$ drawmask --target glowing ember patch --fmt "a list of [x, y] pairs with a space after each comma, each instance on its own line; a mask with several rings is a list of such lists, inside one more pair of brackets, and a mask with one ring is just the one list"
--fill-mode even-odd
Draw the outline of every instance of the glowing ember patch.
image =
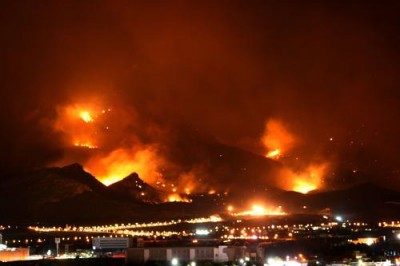
[[216, 192], [216, 191], [212, 189], [210, 190], [209, 190], [208, 194], [211, 195], [215, 194]]
[[257, 205], [253, 205], [253, 206], [252, 210], [255, 215], [263, 215], [265, 212], [265, 210], [263, 206]]
[[266, 124], [264, 133], [261, 139], [262, 143], [263, 143], [264, 147], [268, 152], [265, 156], [269, 158], [278, 159], [282, 154], [282, 153], [286, 152], [293, 148], [293, 147], [296, 142], [296, 140], [292, 133], [289, 132], [281, 121], [274, 119], [270, 119]]
[[[325, 162], [317, 162], [319, 163], [310, 162], [305, 164], [296, 157], [296, 162], [292, 165], [287, 165], [287, 163], [294, 163], [290, 161], [290, 156], [283, 157], [283, 154], [287, 154], [300, 141], [287, 128], [282, 121], [275, 119], [271, 119], [267, 121], [264, 132], [264, 133], [261, 139], [265, 149], [269, 152], [264, 156], [272, 159], [280, 159], [282, 156], [283, 167], [280, 171], [278, 183], [279, 187], [288, 190], [303, 193], [307, 193], [310, 191], [320, 188], [323, 183], [323, 178], [329, 164]], [[331, 142], [334, 138], [330, 138]]]
[[107, 178], [101, 180], [102, 183], [106, 186], [108, 186], [121, 180], [121, 177], [118, 175], [114, 176], [107, 176]]
[[148, 147], [141, 150], [119, 149], [107, 154], [100, 154], [90, 159], [85, 165], [85, 170], [86, 170], [98, 178], [103, 184], [108, 185], [119, 181], [133, 173], [137, 173], [143, 181], [152, 185], [156, 183], [156, 179], [161, 177], [158, 171], [158, 166], [160, 162], [156, 155], [156, 151], [150, 147]]
[[279, 149], [275, 149], [275, 150], [268, 152], [266, 155], [267, 158], [278, 159], [279, 159], [279, 158], [281, 154]]
[[80, 118], [86, 123], [90, 123], [94, 121], [93, 117], [91, 115], [88, 111], [83, 111], [81, 112], [80, 113]]
[[313, 190], [317, 189], [321, 187], [323, 182], [323, 177], [328, 168], [328, 163], [322, 163], [320, 164], [313, 164], [304, 169], [300, 171], [294, 171], [290, 169], [284, 169], [281, 174], [282, 174], [282, 186], [287, 190], [294, 191], [305, 194]]
[[295, 185], [293, 189], [293, 191], [299, 192], [300, 193], [307, 194], [307, 193], [316, 189], [317, 189], [317, 187], [316, 185], [307, 183], [301, 180], [298, 180]]
[[176, 193], [172, 194], [171, 193], [168, 197], [167, 201], [172, 202], [190, 202], [190, 200], [186, 198], [185, 198], [180, 195]]
[[282, 209], [281, 207], [273, 208], [267, 208], [262, 205], [258, 204], [254, 204], [250, 210], [248, 210], [241, 212], [237, 213], [233, 213], [232, 215], [237, 216], [269, 216], [282, 215], [286, 215], [286, 213], [282, 211]]
[[77, 147], [81, 147], [91, 149], [95, 149], [102, 145], [101, 139], [105, 136], [103, 133], [99, 134], [100, 130], [103, 127], [104, 117], [98, 119], [98, 114], [97, 109], [94, 104], [73, 104], [57, 108], [58, 115], [54, 125], [56, 131], [63, 132], [63, 136], [67, 145], [71, 145]]
[[79, 147], [91, 149], [96, 149], [99, 147], [90, 143], [84, 143], [76, 142], [75, 141], [74, 146]]

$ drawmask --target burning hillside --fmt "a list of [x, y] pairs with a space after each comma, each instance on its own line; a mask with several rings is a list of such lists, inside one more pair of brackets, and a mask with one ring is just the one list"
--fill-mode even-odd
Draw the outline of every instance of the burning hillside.
[[[328, 167], [327, 163], [310, 162], [304, 165], [298, 164], [291, 165], [287, 159], [294, 147], [300, 143], [300, 139], [294, 135], [282, 121], [273, 119], [267, 121], [264, 134], [261, 139], [266, 151], [266, 159], [262, 159], [254, 155], [248, 156], [235, 148], [229, 148], [223, 145], [215, 143], [211, 138], [205, 138], [192, 131], [167, 130], [140, 119], [135, 111], [119, 105], [113, 108], [106, 106], [100, 101], [94, 101], [88, 104], [68, 104], [58, 108], [58, 115], [54, 123], [54, 130], [62, 133], [65, 146], [71, 148], [87, 149], [86, 155], [79, 163], [105, 185], [109, 185], [119, 181], [132, 173], [137, 173], [145, 182], [170, 195], [164, 200], [173, 201], [186, 201], [184, 196], [193, 193], [206, 193], [210, 191], [223, 193], [241, 187], [277, 187], [287, 190], [292, 190], [304, 193], [323, 187], [323, 177]], [[73, 156], [69, 159], [68, 154], [59, 164], [77, 160]], [[279, 162], [271, 165], [269, 159]]]
[[[67, 154], [58, 164], [63, 165], [74, 162], [78, 159], [85, 169], [106, 185], [112, 184], [135, 172], [147, 183], [160, 190], [171, 194], [165, 198], [170, 201], [185, 201], [184, 195], [189, 195], [193, 193], [206, 193], [225, 192], [245, 187], [254, 187], [260, 184], [264, 186], [279, 185], [274, 174], [280, 166], [256, 155], [218, 143], [213, 139], [189, 130], [175, 130], [171, 132], [139, 119], [134, 111], [120, 106], [112, 108], [95, 101], [90, 104], [69, 104], [59, 107], [54, 126], [55, 131], [62, 133], [64, 144], [67, 150], [79, 149], [86, 155], [79, 158], [74, 157], [75, 153]], [[260, 180], [261, 176], [266, 177], [266, 181]], [[162, 137], [168, 133], [169, 138]]]
[[1, 7], [2, 47], [2, 92], [0, 175], [6, 180], [12, 173], [78, 162], [105, 184], [109, 185], [134, 172], [158, 189], [182, 195], [213, 191], [223, 193], [243, 189], [276, 187], [304, 192], [328, 188], [336, 189], [371, 180], [392, 187], [400, 188], [399, 149], [399, 70], [398, 3], [378, 6], [362, 1], [344, 5], [336, 1], [252, 1], [156, 1], [99, 1], [94, 8], [92, 1], [47, 1], [41, 4], [4, 0]]
[[266, 124], [264, 134], [261, 139], [262, 142], [266, 150], [266, 157], [276, 160], [282, 160], [284, 166], [278, 175], [280, 176], [279, 187], [286, 190], [291, 190], [302, 193], [307, 193], [310, 191], [323, 188], [324, 178], [329, 166], [328, 162], [319, 163], [320, 160], [308, 162], [302, 164], [295, 162], [299, 159], [296, 156], [295, 161], [285, 160], [285, 157], [294, 156], [289, 153], [301, 141], [290, 132], [282, 121], [275, 119], [269, 119]]

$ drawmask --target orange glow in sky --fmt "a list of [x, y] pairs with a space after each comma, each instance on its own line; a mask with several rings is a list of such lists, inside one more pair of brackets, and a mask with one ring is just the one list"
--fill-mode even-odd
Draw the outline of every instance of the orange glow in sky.
[[[97, 118], [101, 118], [99, 115], [100, 113], [94, 104], [86, 103], [88, 104], [72, 104], [64, 106], [58, 108], [58, 115], [54, 125], [55, 129], [60, 132], [64, 133], [64, 136], [66, 144], [69, 145], [91, 149], [99, 148], [100, 144], [100, 137], [98, 133], [99, 129], [99, 125], [97, 125]], [[105, 115], [102, 112], [101, 115]]]
[[261, 140], [267, 152], [265, 156], [270, 158], [277, 159], [284, 154], [285, 154], [292, 148], [296, 141], [294, 135], [289, 132], [284, 124], [279, 120], [274, 119], [270, 119], [266, 124], [263, 136], [262, 136]]
[[320, 164], [313, 164], [299, 171], [295, 171], [290, 169], [284, 169], [282, 172], [282, 186], [287, 190], [299, 192], [305, 194], [313, 190], [321, 188], [323, 184], [323, 178], [328, 168], [328, 163], [322, 163]]
[[86, 163], [84, 169], [94, 175], [100, 181], [106, 185], [109, 185], [121, 180], [134, 172], [138, 174], [142, 180], [150, 184], [155, 184], [157, 180], [162, 179], [158, 171], [158, 165], [159, 161], [156, 155], [156, 151], [152, 147], [148, 147], [139, 150], [119, 149], [113, 151], [107, 154], [101, 154], [93, 157]]

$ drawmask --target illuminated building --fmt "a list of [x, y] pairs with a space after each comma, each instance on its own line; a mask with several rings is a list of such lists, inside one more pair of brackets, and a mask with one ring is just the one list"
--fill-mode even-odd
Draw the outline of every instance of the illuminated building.
[[134, 263], [150, 261], [172, 261], [172, 259], [176, 259], [179, 261], [204, 261], [223, 262], [234, 261], [242, 257], [246, 248], [244, 247], [212, 246], [205, 246], [201, 247], [158, 247], [136, 248], [130, 248], [126, 249], [126, 263]]
[[132, 238], [126, 237], [118, 237], [114, 238], [106, 237], [97, 237], [93, 238], [92, 246], [94, 250], [120, 250], [131, 247], [133, 242]]
[[6, 246], [2, 244], [0, 244], [0, 262], [16, 261], [21, 260], [26, 260], [29, 256], [29, 248], [9, 248]]

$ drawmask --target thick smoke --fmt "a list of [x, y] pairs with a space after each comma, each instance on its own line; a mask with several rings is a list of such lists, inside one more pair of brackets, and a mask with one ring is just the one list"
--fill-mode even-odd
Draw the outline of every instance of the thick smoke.
[[277, 172], [278, 182], [278, 186], [286, 190], [292, 190], [303, 193], [318, 189], [325, 189], [325, 180], [329, 179], [329, 175], [328, 172], [330, 168], [331, 162], [327, 161], [327, 158], [321, 154], [315, 153], [309, 153], [309, 156], [302, 158], [295, 151], [296, 146], [302, 145], [301, 140], [288, 130], [287, 126], [281, 121], [277, 119], [271, 119], [266, 122], [264, 134], [261, 138], [261, 141], [265, 148], [266, 157], [283, 162], [283, 167]]
[[[309, 162], [320, 156], [320, 162], [332, 162], [329, 172], [332, 187], [363, 181], [375, 181], [393, 185], [397, 183], [400, 163], [397, 154], [400, 147], [398, 120], [400, 114], [398, 93], [399, 41], [397, 32], [400, 25], [398, 16], [399, 6], [398, 2], [374, 3], [353, 1], [349, 3], [305, 2], [299, 3], [267, 1], [250, 3], [238, 1], [210, 1], [194, 3], [190, 1], [126, 2], [59, 1], [55, 2], [2, 1], [0, 10], [0, 29], [3, 34], [0, 46], [3, 55], [0, 63], [2, 87], [0, 94], [3, 100], [1, 113], [2, 129], [1, 173], [5, 174], [19, 170], [41, 167], [76, 158], [87, 163], [94, 153], [113, 157], [117, 146], [140, 157], [144, 150], [155, 155], [145, 156], [151, 162], [157, 161], [162, 172], [165, 167], [179, 175], [203, 172], [204, 166], [177, 170], [179, 163], [158, 155], [173, 154], [170, 144], [176, 142], [176, 125], [184, 125], [214, 137], [220, 142], [262, 155], [266, 152], [258, 139], [264, 132], [266, 120], [278, 117], [287, 124], [302, 142], [292, 150], [293, 158]], [[86, 152], [70, 151], [69, 124], [54, 124], [68, 106], [92, 104], [97, 108], [112, 108], [107, 121], [83, 132], [97, 132], [99, 150]], [[106, 123], [113, 133], [103, 132]]]

